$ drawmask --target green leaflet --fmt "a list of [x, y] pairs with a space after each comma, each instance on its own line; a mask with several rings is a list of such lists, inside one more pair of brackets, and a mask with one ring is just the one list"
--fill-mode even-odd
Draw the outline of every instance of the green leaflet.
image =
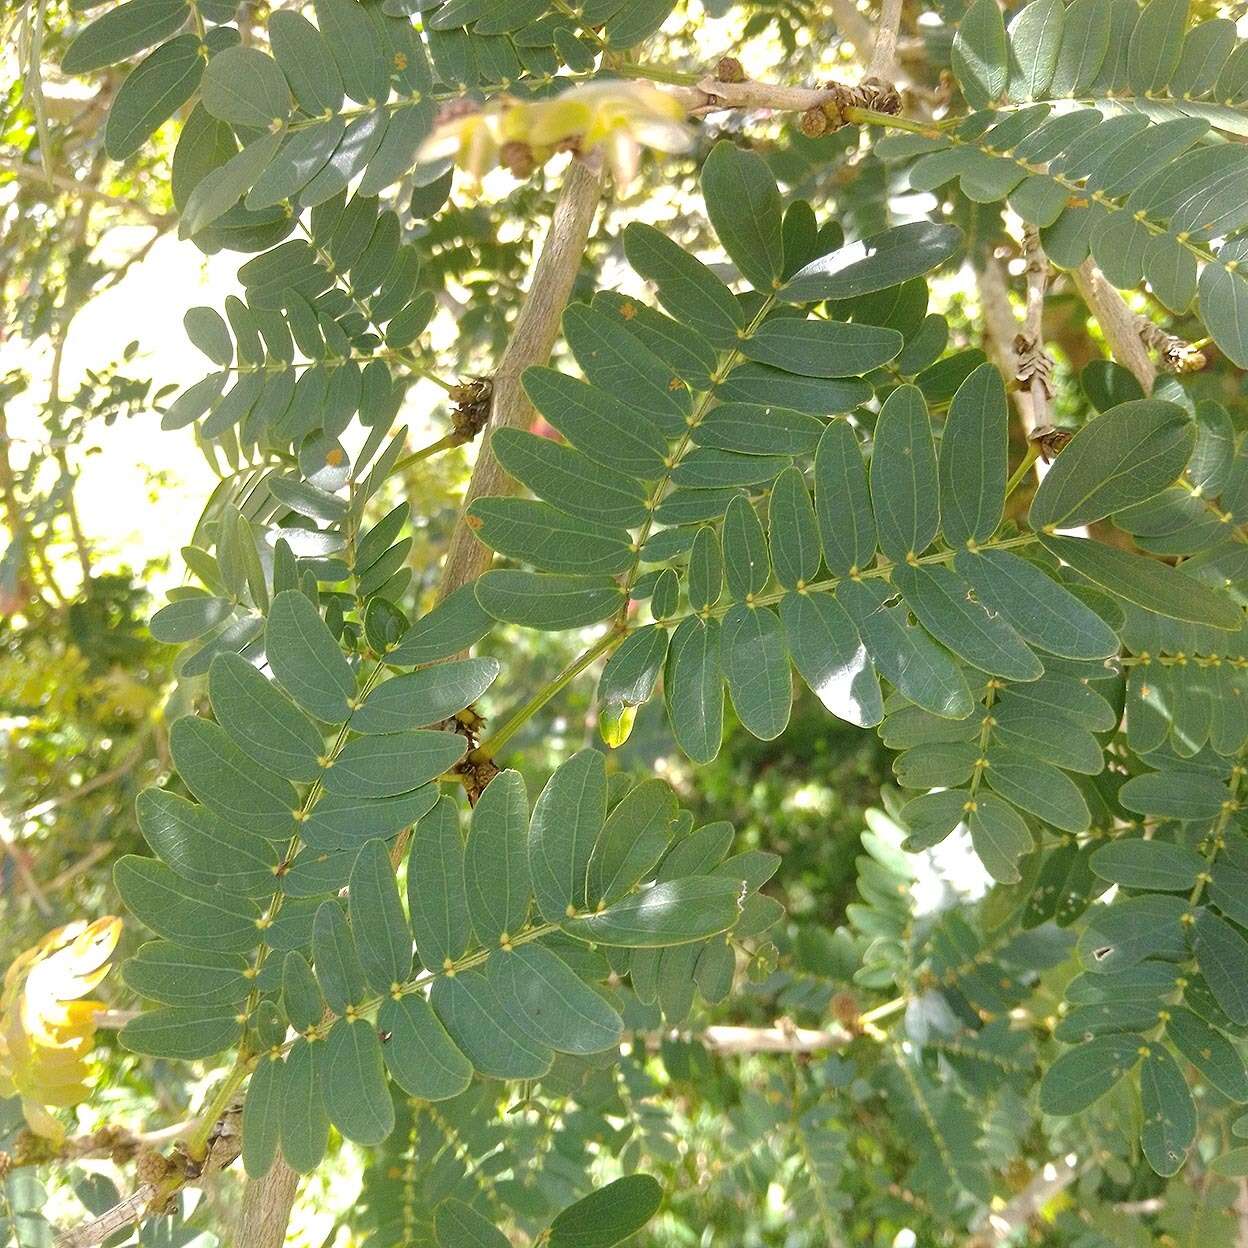
[[679, 321], [689, 324], [718, 349], [731, 349], [737, 345], [739, 331], [745, 327], [745, 314], [733, 293], [706, 265], [654, 227], [633, 221], [624, 230], [625, 252], [631, 266], [643, 277], [655, 282], [661, 304]]
[[412, 937], [404, 915], [394, 874], [386, 847], [381, 840], [366, 842], [359, 852], [351, 871], [349, 886], [350, 921], [361, 963], [369, 983], [378, 992], [389, 993], [409, 978], [412, 966]]
[[125, 78], [109, 110], [104, 135], [106, 149], [111, 160], [122, 161], [137, 152], [158, 128], [192, 98], [199, 85], [204, 67], [199, 38], [191, 33], [176, 36], [158, 47]]
[[329, 1121], [322, 1093], [322, 1085], [319, 1073], [319, 1053], [325, 1041], [310, 1042], [301, 1036], [294, 1043], [286, 1059], [281, 1115], [281, 1151], [288, 1164], [299, 1173], [307, 1174], [316, 1169], [324, 1155], [328, 1139]]
[[546, 1073], [554, 1059], [553, 1050], [535, 1041], [508, 1021], [486, 976], [479, 970], [467, 970], [450, 977], [442, 976], [434, 982], [430, 995], [430, 1003], [452, 1039], [481, 1074], [500, 1079], [537, 1078]]
[[597, 751], [588, 749], [577, 752], [553, 773], [534, 805], [528, 836], [528, 860], [533, 889], [540, 912], [548, 922], [557, 923], [586, 904], [587, 871], [591, 852], [604, 824], [606, 813], [606, 787], [605, 758]]
[[884, 403], [877, 422], [870, 471], [870, 488], [880, 547], [897, 564], [922, 553], [934, 539], [940, 527], [938, 471], [930, 423], [922, 393], [917, 387], [908, 385], [897, 388]]
[[796, 589], [815, 579], [820, 567], [820, 542], [816, 514], [802, 474], [796, 467], [789, 467], [775, 480], [770, 497], [768, 522], [771, 556], [777, 579], [786, 589]]
[[1060, 714], [1051, 714], [1034, 706], [1010, 702], [1001, 705], [994, 711], [993, 740], [997, 743], [1074, 772], [1089, 775], [1099, 775], [1104, 769], [1104, 758], [1100, 744], [1091, 734]]
[[323, 122], [295, 131], [287, 138], [279, 152], [247, 193], [244, 203], [248, 209], [257, 210], [269, 207], [295, 195], [312, 181], [322, 170], [338, 148], [345, 132], [345, 124], [341, 116], [332, 116]]
[[547, 1243], [550, 1248], [610, 1248], [636, 1232], [657, 1212], [662, 1199], [662, 1187], [650, 1175], [634, 1174], [617, 1179], [564, 1209], [551, 1224]]
[[238, 46], [224, 49], [210, 59], [204, 71], [201, 87], [201, 96], [205, 109], [219, 120], [256, 130], [268, 130], [276, 123], [285, 123], [290, 111], [290, 93], [285, 77], [273, 58], [254, 48]]
[[525, 562], [542, 571], [583, 575], [614, 575], [628, 570], [636, 559], [632, 539], [627, 530], [598, 524], [584, 518], [572, 517], [545, 502], [525, 499], [487, 498], [474, 501], [469, 511], [469, 522], [475, 536], [487, 546], [505, 556]]
[[721, 664], [733, 706], [743, 726], [756, 737], [770, 741], [780, 735], [788, 724], [791, 702], [791, 679], [784, 633], [778, 618], [770, 609], [736, 605], [724, 617], [721, 630]]
[[139, 919], [159, 935], [188, 948], [227, 953], [247, 953], [261, 943], [260, 909], [253, 900], [216, 888], [183, 880], [162, 863], [127, 854], [114, 867], [114, 882], [127, 908]]
[[127, 986], [146, 999], [162, 1004], [180, 1006], [236, 1006], [245, 1000], [251, 990], [251, 982], [244, 974], [247, 964], [243, 956], [204, 950], [190, 949], [161, 940], [145, 942], [122, 966], [122, 976]]
[[834, 576], [851, 575], [870, 566], [875, 556], [877, 537], [876, 522], [868, 490], [867, 471], [856, 437], [851, 427], [843, 421], [832, 421], [826, 428], [819, 442], [814, 465], [815, 503], [825, 562]]
[[967, 583], [941, 564], [911, 566], [900, 562], [891, 572], [892, 581], [920, 622], [935, 638], [968, 663], [989, 673], [1012, 681], [1035, 681], [1043, 672], [1043, 666], [1008, 622], [972, 598]]
[[163, 1007], [147, 1011], [127, 1022], [121, 1033], [122, 1042], [131, 1052], [178, 1060], [191, 1060], [213, 1056], [236, 1044], [243, 1030], [236, 1009], [223, 1006]]
[[700, 827], [688, 834], [679, 838], [662, 861], [656, 879], [663, 882], [688, 876], [708, 874], [721, 862], [731, 846], [735, 833], [732, 824], [726, 821], [718, 821]]
[[1110, 6], [1107, 0], [1075, 0], [1067, 9], [1050, 89], [1053, 95], [1060, 97], [1078, 96], [1087, 90], [1104, 60], [1109, 45], [1110, 27]]
[[1214, 819], [1220, 813], [1228, 796], [1225, 784], [1217, 778], [1200, 772], [1168, 770], [1137, 775], [1128, 780], [1119, 791], [1119, 800], [1126, 809], [1139, 813], [1160, 817], [1187, 820]]
[[[828, 379], [806, 378], [758, 363], [746, 363], [733, 369], [717, 389], [717, 394], [728, 403], [739, 403], [752, 406], [783, 404], [785, 408], [813, 415], [828, 415], [852, 411], [854, 407], [869, 400], [873, 392], [869, 383], [860, 379]], [[713, 411], [707, 418], [708, 422], [715, 420]], [[769, 443], [763, 450], [770, 450], [774, 447]]]
[[395, 1125], [394, 1107], [386, 1081], [381, 1045], [374, 1025], [366, 1020], [340, 1018], [333, 1025], [318, 1054], [317, 1070], [322, 1082], [322, 1092], [329, 1119], [345, 1137], [363, 1145], [378, 1144], [389, 1136]]
[[[1178, 66], [1183, 38], [1189, 15], [1190, 0], [1151, 0], [1140, 15], [1133, 30], [1128, 51], [1128, 78], [1133, 91], [1142, 96], [1163, 90]], [[1159, 1173], [1174, 1173], [1158, 1169]]]
[[542, 945], [528, 944], [512, 950], [494, 950], [486, 964], [487, 978], [506, 1017], [539, 1043], [563, 1053], [589, 1054], [619, 1047], [623, 1026], [620, 1016], [562, 960]]
[[193, 640], [210, 631], [229, 617], [233, 611], [233, 605], [228, 599], [204, 595], [197, 595], [172, 601], [154, 614], [150, 623], [151, 634], [156, 641], [171, 644], [178, 644]]
[[361, 1006], [368, 997], [368, 984], [352, 933], [341, 905], [336, 899], [323, 901], [315, 912], [312, 935], [312, 947], [317, 979], [329, 1007], [338, 1015], [345, 1014], [349, 1008]]
[[1119, 651], [1118, 637], [1097, 614], [1036, 565], [1004, 550], [981, 550], [974, 553], [960, 550], [954, 559], [954, 570], [970, 584], [980, 602], [1006, 620], [1021, 636], [1038, 649], [1067, 658], [1095, 660], [1109, 657]]
[[779, 606], [788, 650], [799, 673], [825, 708], [839, 718], [862, 727], [873, 727], [883, 719], [883, 702], [877, 678], [853, 623], [841, 605], [829, 593], [807, 594], [785, 594]]
[[[599, 682], [600, 731], [606, 744], [616, 747], [625, 741], [631, 728], [633, 709], [649, 700], [667, 656], [668, 636], [666, 629], [649, 624], [629, 634], [608, 659]], [[618, 725], [609, 724], [610, 715], [620, 715]]]
[[1101, 878], [1129, 887], [1153, 890], [1187, 892], [1195, 885], [1197, 876], [1205, 868], [1205, 860], [1192, 849], [1162, 841], [1132, 838], [1114, 841], [1097, 849], [1091, 856], [1090, 867]]
[[455, 1198], [448, 1198], [440, 1203], [434, 1213], [434, 1231], [438, 1248], [506, 1248], [509, 1242], [506, 1236], [489, 1220], [470, 1206]]
[[587, 900], [591, 905], [603, 900], [609, 904], [623, 896], [647, 875], [658, 862], [669, 843], [678, 811], [675, 795], [665, 782], [652, 778], [636, 786], [612, 809], [592, 850], [588, 868]]
[[1182, 918], [1187, 909], [1185, 899], [1161, 894], [1142, 894], [1102, 907], [1095, 907], [1090, 913], [1088, 925], [1079, 938], [1078, 949], [1088, 969], [1103, 973], [1116, 972], [1157, 956], [1173, 960], [1184, 955], [1186, 948]]
[[568, 514], [594, 523], [630, 528], [640, 526], [647, 518], [647, 492], [640, 482], [613, 469], [604, 467], [575, 449], [521, 430], [501, 428], [491, 437], [491, 448], [503, 468], [540, 498]]
[[212, 816], [207, 810], [165, 790], [149, 788], [141, 792], [135, 805], [139, 826], [154, 853], [180, 876], [194, 883], [227, 889], [252, 897], [270, 897], [274, 891], [279, 858], [276, 848], [268, 841], [236, 829]]
[[330, 724], [341, 724], [350, 714], [348, 702], [356, 692], [356, 680], [339, 646], [314, 605], [299, 590], [286, 590], [274, 596], [267, 623], [265, 638], [267, 656], [275, 677], [286, 691], [310, 714]]
[[1091, 823], [1091, 815], [1086, 801], [1073, 781], [1057, 768], [1020, 751], [1002, 746], [991, 746], [988, 752], [989, 763], [984, 773], [987, 782], [995, 792], [1023, 810], [1035, 815], [1053, 826], [1072, 833], [1087, 831]]
[[1144, 1154], [1155, 1171], [1164, 1177], [1175, 1174], [1182, 1166], [1195, 1139], [1197, 1127], [1196, 1109], [1181, 1070], [1168, 1050], [1155, 1042], [1149, 1043], [1140, 1072], [1142, 1114], [1141, 1143]]
[[743, 150], [728, 140], [722, 140], [713, 149], [702, 167], [701, 184], [708, 215], [720, 241], [743, 275], [756, 290], [769, 293], [784, 272], [784, 247], [781, 222], [781, 201], [775, 180], [765, 161], [757, 154]]
[[958, 389], [952, 401], [941, 438], [939, 457], [939, 500], [942, 527], [946, 541], [952, 546], [988, 540], [998, 528], [1003, 514], [1008, 463], [1008, 413], [1005, 390], [1000, 374], [994, 366], [985, 363], [974, 370]]
[[181, 778], [195, 797], [216, 814], [237, 828], [272, 839], [285, 839], [293, 833], [293, 813], [297, 804], [295, 790], [288, 782], [262, 769], [238, 748], [220, 725], [196, 716], [185, 716], [175, 721], [170, 733], [170, 749]]
[[521, 930], [526, 920], [532, 895], [527, 850], [529, 803], [523, 778], [518, 771], [505, 770], [492, 779], [474, 806], [464, 856], [467, 906], [478, 941], [488, 947]]
[[673, 946], [701, 940], [733, 926], [740, 914], [742, 883], [736, 880], [709, 876], [690, 876], [669, 880], [628, 896], [599, 912], [567, 919], [562, 924], [564, 931], [578, 939], [609, 946], [617, 945], [638, 948]]
[[687, 756], [696, 763], [705, 763], [714, 759], [719, 751], [723, 730], [723, 681], [720, 656], [720, 623], [713, 619], [703, 621], [690, 616], [682, 621], [673, 634], [669, 645], [664, 686], [664, 695], [668, 716], [676, 741]]
[[413, 624], [387, 656], [387, 664], [403, 667], [427, 664], [454, 655], [479, 641], [493, 627], [493, 619], [478, 601], [476, 590], [481, 581], [457, 589]]
[[1205, 1078], [1225, 1096], [1240, 1103], [1248, 1102], [1248, 1071], [1240, 1054], [1227, 1038], [1190, 1010], [1173, 1006], [1166, 1024], [1166, 1035], [1185, 1059], [1198, 1069]]
[[89, 24], [74, 39], [62, 58], [61, 69], [67, 75], [84, 74], [122, 61], [174, 34], [186, 21], [191, 10], [185, 0], [128, 0]]
[[775, 316], [763, 323], [742, 345], [741, 349], [747, 358], [805, 376], [830, 378], [861, 375], [894, 359], [901, 351], [904, 341], [896, 330], [820, 319], [802, 320], [789, 316]]
[[469, 1086], [472, 1076], [472, 1064], [455, 1045], [425, 998], [413, 993], [383, 1001], [377, 1020], [379, 1031], [388, 1037], [383, 1046], [383, 1057], [391, 1078], [409, 1095], [428, 1101], [444, 1100], [458, 1095]]
[[281, 1111], [285, 1067], [283, 1059], [268, 1056], [261, 1058], [249, 1079], [243, 1111], [243, 1165], [249, 1178], [258, 1178], [268, 1172], [276, 1156], [280, 1141]]
[[1174, 619], [1209, 625], [1217, 629], [1236, 630], [1243, 625], [1243, 613], [1227, 597], [1207, 587], [1193, 577], [1158, 561], [1090, 540], [1042, 535], [1039, 540], [1046, 549], [1102, 588], [1145, 609]]
[[1040, 1108], [1046, 1113], [1065, 1116], [1080, 1112], [1104, 1095], [1137, 1064], [1140, 1058], [1141, 1038], [1137, 1036], [1111, 1034], [1098, 1037], [1063, 1053], [1045, 1073], [1040, 1086]]
[[559, 631], [595, 623], [613, 614], [625, 604], [625, 596], [620, 586], [609, 577], [578, 577], [504, 569], [494, 569], [483, 574], [473, 585], [482, 608], [494, 618], [532, 628], [550, 631]]
[[905, 606], [887, 606], [892, 591], [876, 581], [847, 581], [838, 586], [837, 599], [854, 624], [873, 664], [907, 698], [934, 714], [953, 719], [963, 719], [971, 713], [974, 703], [961, 670], [924, 632], [910, 624]]
[[525, 390], [536, 409], [572, 446], [600, 464], [643, 480], [655, 480], [664, 472], [668, 449], [664, 436], [653, 422], [612, 394], [550, 368], [534, 367], [525, 371], [522, 379]]
[[683, 384], [672, 385], [675, 380], [672, 372], [659, 357], [649, 350], [618, 321], [584, 304], [571, 304], [564, 313], [562, 325], [567, 343], [590, 383], [646, 414], [668, 438], [681, 437], [687, 429], [685, 419], [691, 409], [690, 394]]
[[1016, 883], [1021, 877], [1018, 867], [1018, 861], [1034, 847], [1032, 835], [1024, 821], [1010, 805], [988, 793], [980, 792], [976, 797], [968, 822], [972, 843], [978, 856], [991, 876], [1000, 883]]
[[951, 51], [953, 69], [971, 108], [981, 108], [1004, 95], [1009, 74], [1008, 47], [1005, 27], [1000, 8], [994, 0], [974, 0], [958, 24]]
[[288, 81], [296, 99], [303, 111], [312, 116], [340, 111], [343, 101], [342, 80], [328, 44], [318, 29], [301, 14], [290, 10], [279, 10], [271, 15], [268, 24], [269, 37], [274, 57]]
[[492, 658], [474, 658], [437, 664], [426, 669], [394, 677], [373, 689], [351, 716], [351, 729], [363, 733], [382, 733], [397, 732], [438, 722], [473, 704], [486, 692], [501, 671], [499, 662]]
[[1043, 98], [1047, 93], [1054, 74], [1063, 34], [1064, 20], [1064, 6], [1062, 0], [1032, 0], [1012, 21], [1009, 32], [1011, 58], [1006, 92], [1010, 99], [1022, 101]]
[[410, 792], [387, 798], [351, 797], [331, 794], [323, 797], [316, 803], [309, 818], [299, 826], [300, 836], [307, 846], [315, 850], [333, 851], [356, 847], [373, 838], [388, 838], [412, 824], [430, 809], [439, 798], [436, 784], [429, 784]]
[[732, 499], [725, 514], [722, 531], [725, 576], [730, 597], [737, 602], [750, 601], [753, 596], [761, 593], [770, 579], [770, 562], [766, 537], [756, 512], [744, 495], [738, 495]]
[[742, 454], [710, 448], [697, 447], [687, 453], [671, 474], [671, 481], [679, 487], [696, 489], [704, 492], [719, 488], [764, 484], [775, 478], [788, 464], [788, 457]]
[[1121, 404], [1100, 415], [1079, 430], [1045, 476], [1031, 504], [1029, 522], [1035, 530], [1086, 525], [1157, 494], [1181, 475], [1195, 444], [1196, 428], [1182, 408], [1164, 401], [1147, 399]]
[[803, 454], [814, 450], [825, 427], [817, 418], [789, 408], [731, 401], [718, 403], [693, 430], [691, 436], [695, 445], [746, 454]]
[[903, 845], [910, 853], [929, 848], [943, 841], [966, 817], [965, 803], [969, 800], [965, 791], [955, 789], [929, 793], [913, 799], [903, 807], [902, 817], [910, 833]]
[[350, 0], [314, 0], [317, 24], [338, 67], [346, 95], [360, 104], [385, 101], [389, 94], [388, 68], [389, 62], [374, 24], [363, 7]]
[[1201, 973], [1218, 1004], [1232, 1022], [1241, 1025], [1248, 1024], [1248, 943], [1232, 925], [1206, 908], [1201, 908], [1197, 913], [1191, 936], [1191, 946]]
[[404, 732], [365, 736], [354, 739], [347, 744], [324, 774], [323, 782], [326, 793], [357, 798], [383, 798], [409, 792], [439, 777], [464, 755], [468, 742], [460, 734], [430, 729], [415, 729]]
[[214, 658], [209, 670], [209, 694], [216, 719], [232, 740], [255, 762], [290, 780], [307, 782], [315, 779], [321, 772], [320, 757], [325, 747], [321, 733], [311, 721], [249, 662], [240, 655], [222, 653]]
[[791, 277], [778, 292], [780, 298], [793, 303], [804, 303], [827, 299], [850, 299], [883, 290], [924, 274], [941, 265], [957, 251], [962, 241], [962, 232], [955, 226], [922, 221], [894, 227], [838, 249], [808, 264]]
[[325, 1002], [319, 985], [306, 959], [299, 953], [292, 950], [286, 954], [282, 970], [282, 1001], [292, 1027], [301, 1032], [305, 1032], [321, 1023], [325, 1010]]
[[451, 798], [445, 796], [416, 824], [408, 859], [407, 890], [411, 927], [421, 962], [431, 971], [440, 971], [463, 955], [471, 942], [472, 928], [465, 885], [464, 849], [459, 827], [458, 807]]
[[697, 529], [690, 551], [687, 581], [690, 605], [694, 611], [701, 612], [717, 603], [723, 591], [723, 561], [720, 541], [714, 529], [709, 526], [702, 526]]

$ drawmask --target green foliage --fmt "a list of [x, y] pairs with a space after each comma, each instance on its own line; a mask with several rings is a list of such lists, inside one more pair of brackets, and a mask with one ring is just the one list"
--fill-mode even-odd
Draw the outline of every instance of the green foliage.
[[[622, 185], [559, 322], [567, 352], [518, 378], [544, 425], [494, 427], [483, 449], [511, 478], [508, 496], [471, 495], [462, 524], [501, 563], [432, 602], [444, 524], [429, 457], [473, 436], [466, 385], [448, 435], [412, 455], [400, 418], [408, 387], [447, 356], [466, 374], [470, 347], [436, 348], [429, 327], [448, 305], [491, 359], [522, 287], [523, 252], [497, 238], [539, 214], [540, 185], [479, 208], [426, 148], [440, 102], [510, 92], [529, 104], [582, 77], [698, 80], [631, 51], [669, 20], [671, 1], [321, 0], [240, 29], [218, 0], [125, 0], [53, 37], [67, 75], [131, 64], [106, 110], [104, 152], [151, 173], [179, 117], [168, 188], [179, 233], [205, 251], [247, 255], [224, 309], [190, 308], [183, 325], [212, 368], [160, 406], [165, 430], [188, 429], [222, 477], [182, 554], [190, 577], [150, 619], [156, 645], [177, 646], [166, 751], [145, 768], [135, 837], [119, 836], [112, 881], [145, 941], [121, 971], [141, 1010], [120, 1031], [122, 1080], [157, 1063], [203, 1062], [217, 1075], [187, 1137], [193, 1158], [240, 1095], [243, 1169], [258, 1181], [280, 1157], [303, 1175], [358, 1149], [365, 1183], [350, 1229], [375, 1246], [607, 1248], [641, 1232], [666, 1245], [717, 1233], [731, 1243], [975, 1243], [990, 1217], [1020, 1235], [1046, 1163], [1077, 1155], [1033, 1238], [1058, 1247], [1232, 1240], [1227, 1179], [1245, 1174], [1248, 826], [1243, 823], [1247, 453], [1231, 370], [1144, 384], [1106, 360], [1067, 375], [1089, 352], [1082, 317], [1054, 298], [1033, 322], [1060, 344], [1054, 417], [1072, 435], [1033, 491], [1024, 484], [1035, 454], [1011, 438], [1011, 408], [1049, 400], [943, 281], [1013, 247], [998, 206], [1034, 228], [1054, 265], [1150, 292], [1166, 325], [1248, 366], [1243, 139], [1248, 59], [1224, 17], [1190, 23], [1186, 0], [1035, 0], [1004, 15], [995, 0], [941, 6], [915, 54], [913, 103], [932, 97], [946, 58], [968, 108], [911, 119], [850, 109], [849, 120], [900, 131], [692, 144], [707, 231], [645, 225]], [[565, 141], [515, 134], [493, 104], [452, 133], [466, 164], [479, 143], [520, 173]], [[0, 1192], [0, 1228], [17, 1244], [48, 1242], [44, 1193], [23, 1156]], [[108, 375], [81, 402], [107, 413], [147, 397], [146, 383]], [[790, 3], [748, 5], [743, 30], [810, 25], [812, 15]], [[891, 195], [941, 191], [929, 220], [893, 221]], [[641, 133], [622, 104], [604, 125], [618, 158]], [[73, 513], [26, 480], [36, 530]], [[158, 666], [118, 608], [115, 644]], [[607, 255], [632, 267], [621, 291], [601, 288]], [[5, 566], [35, 567], [18, 532]], [[5, 1102], [0, 1150], [18, 1147]], [[610, 753], [583, 744], [591, 718]]]

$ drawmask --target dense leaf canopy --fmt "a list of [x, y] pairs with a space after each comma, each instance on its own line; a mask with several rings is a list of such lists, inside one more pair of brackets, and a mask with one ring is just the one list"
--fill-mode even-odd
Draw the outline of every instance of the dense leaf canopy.
[[[1085, 1248], [1237, 1243], [1231, 1204], [1248, 1163], [1248, 835], [1248, 455], [1243, 380], [1248, 354], [1248, 50], [1233, 19], [1205, 0], [989, 0], [830, 5], [618, 0], [322, 0], [286, 8], [210, 0], [48, 1], [13, 20], [23, 81], [5, 101], [0, 290], [23, 363], [0, 378], [0, 488], [10, 543], [0, 563], [0, 693], [15, 755], [0, 828], [0, 905], [14, 937], [0, 1020], [0, 1243], [75, 1247], [112, 1242], [280, 1245], [291, 1209], [288, 1175], [358, 1176], [358, 1199], [335, 1201], [325, 1245], [602, 1248], [615, 1244], [1003, 1244]], [[75, 473], [118, 419], [146, 420], [203, 451], [219, 480], [197, 521], [170, 539], [179, 584], [150, 602], [151, 568], [104, 577], [75, 501]], [[237, 274], [219, 309], [170, 288], [165, 303], [207, 365], [160, 390], [133, 347], [71, 388], [60, 377], [70, 323], [168, 234]], [[154, 237], [126, 260], [103, 240], [134, 223]], [[14, 398], [36, 416], [28, 453], [2, 414]]]

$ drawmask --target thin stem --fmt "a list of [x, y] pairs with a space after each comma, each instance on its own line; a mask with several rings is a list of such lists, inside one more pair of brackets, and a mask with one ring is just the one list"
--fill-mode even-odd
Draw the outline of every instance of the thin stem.
[[551, 681], [513, 713], [505, 723], [472, 752], [471, 757], [476, 761], [488, 760], [496, 756], [497, 752], [515, 733], [526, 722], [599, 657], [607, 653], [621, 642], [626, 634], [624, 629], [617, 625], [579, 656]]
[[1007, 483], [1005, 495], [1007, 499], [1011, 496], [1028, 474], [1039, 456], [1040, 448], [1038, 443], [1030, 443], [1023, 459]]
[[450, 449], [463, 444], [465, 440], [458, 431], [452, 431], [436, 441], [400, 459], [394, 466], [393, 473], [398, 473], [442, 451]]

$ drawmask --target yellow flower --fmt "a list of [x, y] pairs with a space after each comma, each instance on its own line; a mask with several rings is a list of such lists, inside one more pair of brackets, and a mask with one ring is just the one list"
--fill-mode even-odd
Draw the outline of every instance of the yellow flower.
[[19, 955], [6, 972], [0, 999], [0, 1097], [19, 1095], [29, 1127], [37, 1134], [59, 1141], [65, 1130], [45, 1107], [65, 1108], [81, 1101], [88, 1095], [86, 1058], [94, 1044], [96, 1016], [104, 1007], [102, 1002], [81, 999], [104, 978], [123, 925], [119, 918], [107, 916], [90, 923], [80, 921], [51, 931], [37, 944]]
[[[419, 153], [422, 164], [451, 158], [476, 179], [501, 161], [517, 173], [563, 149], [587, 154], [601, 147], [617, 181], [628, 182], [635, 174], [643, 146], [671, 153], [685, 150], [691, 141], [682, 106], [672, 96], [645, 82], [615, 81], [580, 85], [551, 98], [521, 102], [507, 96], [492, 102], [483, 109], [444, 117]], [[528, 159], [517, 155], [522, 148]]]

